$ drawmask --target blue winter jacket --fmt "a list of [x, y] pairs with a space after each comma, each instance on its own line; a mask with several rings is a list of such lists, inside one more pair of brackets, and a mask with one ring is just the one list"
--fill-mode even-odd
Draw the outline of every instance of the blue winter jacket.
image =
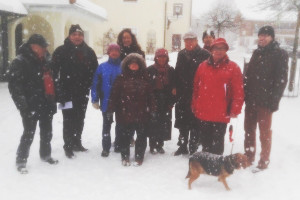
[[115, 59], [109, 58], [108, 62], [101, 63], [98, 67], [94, 75], [93, 82], [91, 90], [92, 103], [98, 103], [100, 98], [100, 105], [102, 112], [106, 112], [107, 111], [108, 101], [109, 99], [112, 86], [117, 76], [121, 74], [121, 68], [120, 63], [121, 65], [121, 60], [119, 59]]

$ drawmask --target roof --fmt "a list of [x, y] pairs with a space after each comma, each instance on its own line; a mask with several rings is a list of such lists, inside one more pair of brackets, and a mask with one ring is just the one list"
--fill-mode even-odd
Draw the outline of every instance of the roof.
[[105, 20], [107, 19], [107, 13], [105, 9], [101, 7], [96, 4], [91, 2], [88, 0], [75, 0], [75, 3], [71, 4], [69, 0], [53, 0], [49, 1], [41, 0], [20, 0], [25, 6], [25, 7], [29, 9], [36, 8], [71, 8], [77, 10], [81, 12], [85, 12], [94, 16]]
[[0, 11], [2, 11], [10, 13], [25, 15], [29, 13], [27, 11], [26, 9], [23, 5], [19, 0], [0, 0]]

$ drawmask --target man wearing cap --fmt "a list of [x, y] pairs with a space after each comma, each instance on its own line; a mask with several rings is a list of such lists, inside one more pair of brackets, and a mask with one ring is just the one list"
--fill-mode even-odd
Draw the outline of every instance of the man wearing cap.
[[65, 39], [64, 44], [56, 49], [53, 54], [52, 63], [57, 86], [57, 101], [61, 103], [62, 107], [63, 121], [63, 129], [64, 147], [65, 153], [68, 158], [74, 158], [74, 151], [87, 151], [87, 149], [83, 147], [81, 137], [84, 125], [84, 121], [89, 95], [89, 91], [92, 83], [93, 75], [98, 65], [96, 54], [84, 41], [84, 32], [78, 24], [76, 25], [71, 25], [69, 32], [69, 36]]
[[[192, 32], [188, 32], [183, 37], [185, 45], [185, 48], [178, 53], [177, 61], [175, 69], [175, 73], [176, 79], [175, 83], [176, 87], [176, 97], [177, 101], [175, 107], [175, 127], [179, 129], [180, 134], [178, 144], [179, 148], [174, 154], [175, 156], [188, 153], [193, 154], [197, 150], [199, 141], [198, 136], [196, 123], [196, 119], [194, 115], [191, 110], [191, 106], [193, 86], [193, 82], [195, 73], [199, 65], [210, 56], [209, 52], [201, 48], [198, 44], [197, 35]], [[189, 134], [190, 134], [189, 152], [187, 148], [189, 135]]]
[[47, 48], [48, 44], [43, 36], [38, 34], [33, 34], [19, 49], [17, 57], [12, 62], [9, 73], [9, 80], [8, 87], [12, 98], [21, 115], [24, 129], [17, 152], [16, 164], [18, 170], [22, 173], [27, 173], [26, 165], [30, 149], [35, 133], [37, 123], [39, 120], [40, 134], [40, 156], [42, 160], [50, 164], [56, 164], [59, 162], [51, 157], [51, 144], [50, 144], [52, 137], [52, 122], [53, 116], [56, 112], [56, 105], [55, 100], [54, 85], [51, 71], [48, 64], [48, 55]]
[[246, 105], [245, 110], [245, 120], [244, 122], [245, 138], [244, 146], [246, 155], [251, 163], [255, 161], [256, 145], [256, 133], [257, 123], [259, 126], [260, 134], [261, 150], [260, 159], [257, 166], [257, 170], [262, 170], [267, 168], [270, 161], [269, 156], [270, 156], [272, 135], [271, 126], [273, 112], [278, 110], [280, 100], [282, 96], [287, 83], [288, 71], [288, 55], [286, 51], [280, 48], [278, 42], [274, 40], [275, 35], [273, 27], [269, 26], [260, 27], [258, 34], [258, 48], [254, 51], [245, 74], [244, 80], [245, 96], [245, 101]]
[[[116, 44], [110, 44], [108, 48], [107, 53], [109, 57], [108, 61], [100, 64], [97, 69], [94, 75], [93, 82], [91, 90], [92, 104], [95, 109], [101, 109], [103, 118], [102, 137], [102, 146], [103, 150], [101, 154], [102, 157], [108, 157], [110, 152], [111, 144], [111, 135], [110, 133], [111, 129], [111, 125], [113, 121], [113, 114], [108, 112], [107, 113], [108, 103], [112, 86], [117, 76], [121, 74], [120, 46]], [[119, 136], [117, 133], [117, 127], [115, 130], [116, 137], [115, 138], [115, 149], [119, 149]], [[100, 99], [100, 105], [98, 104]]]
[[199, 130], [203, 147], [202, 151], [220, 155], [222, 155], [224, 150], [224, 138], [226, 131], [227, 124], [230, 120], [230, 118], [236, 118], [238, 114], [240, 114], [244, 100], [243, 81], [241, 70], [238, 65], [229, 59], [226, 53], [228, 51], [229, 47], [225, 39], [221, 38], [217, 38], [211, 45], [212, 53], [209, 59], [200, 64], [195, 76], [192, 104], [192, 110], [198, 120]]

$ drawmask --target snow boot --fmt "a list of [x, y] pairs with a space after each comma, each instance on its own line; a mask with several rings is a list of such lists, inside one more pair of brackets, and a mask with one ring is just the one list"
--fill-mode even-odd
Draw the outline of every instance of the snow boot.
[[52, 165], [54, 165], [58, 164], [59, 161], [55, 159], [54, 159], [51, 157], [44, 159], [42, 158], [43, 161], [48, 163]]
[[101, 154], [102, 157], [108, 157], [109, 156], [109, 152], [104, 150], [103, 150]]
[[132, 164], [128, 161], [130, 160], [124, 159], [122, 161], [122, 165], [125, 166], [130, 166]]
[[27, 168], [26, 167], [26, 163], [17, 163], [17, 171], [21, 173], [19, 174], [27, 174], [28, 172]]
[[78, 152], [86, 152], [89, 150], [87, 149], [81, 145], [77, 145], [79, 146], [74, 146], [73, 149], [73, 151]]
[[163, 154], [165, 153], [165, 150], [161, 147], [162, 148], [158, 148], [157, 151], [158, 153]]
[[65, 149], [65, 154], [67, 158], [71, 159], [75, 157], [75, 156], [72, 150], [70, 149]]
[[189, 153], [187, 147], [188, 146], [180, 146], [176, 152], [175, 151], [174, 156], [185, 155]]
[[157, 152], [154, 148], [150, 148], [150, 153], [154, 155], [158, 153]]
[[142, 165], [143, 164], [143, 160], [137, 160], [132, 164], [136, 167], [138, 167]]

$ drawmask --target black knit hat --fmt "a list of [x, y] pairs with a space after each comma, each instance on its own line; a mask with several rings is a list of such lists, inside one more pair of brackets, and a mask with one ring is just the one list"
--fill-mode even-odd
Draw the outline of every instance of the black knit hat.
[[48, 45], [49, 47], [49, 45], [46, 40], [42, 35], [38, 34], [34, 34], [32, 35], [31, 35], [27, 42], [27, 44], [36, 44], [44, 48], [46, 48]]
[[274, 28], [271, 26], [264, 26], [260, 28], [258, 32], [258, 36], [262, 34], [270, 35], [274, 40], [275, 35]]
[[84, 33], [82, 29], [79, 24], [75, 24], [77, 25], [71, 25], [70, 29], [69, 30], [69, 35], [70, 35], [75, 32], [81, 32], [83, 34]]

